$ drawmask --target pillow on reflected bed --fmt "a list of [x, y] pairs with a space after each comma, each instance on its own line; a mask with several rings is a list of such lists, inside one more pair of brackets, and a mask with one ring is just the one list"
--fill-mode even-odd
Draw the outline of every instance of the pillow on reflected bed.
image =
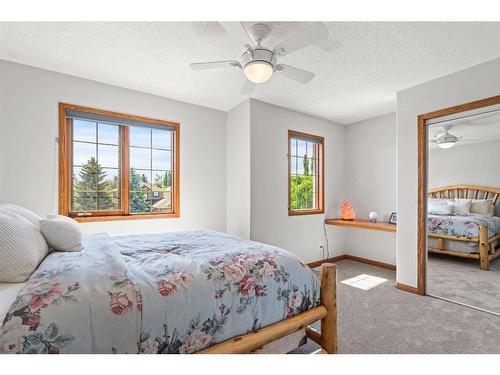
[[432, 199], [428, 199], [428, 209], [427, 207], [428, 214], [435, 215], [452, 215], [453, 213], [453, 206], [449, 205], [447, 201], [448, 200], [440, 199], [434, 199], [430, 198]]
[[82, 234], [77, 223], [74, 219], [65, 216], [57, 215], [48, 215], [48, 219], [44, 219], [40, 220], [40, 231], [51, 248], [57, 251], [66, 251], [70, 252], [75, 251], [80, 251], [82, 248]]
[[493, 198], [487, 199], [465, 199], [455, 198], [455, 201], [460, 202], [469, 200], [470, 201], [471, 201], [470, 209], [470, 213], [481, 214], [479, 215], [490, 216], [494, 216], [494, 210], [495, 206], [493, 204]]
[[39, 230], [29, 221], [25, 218], [17, 214], [11, 213], [0, 213], [0, 282], [22, 282], [27, 280], [36, 269], [40, 263], [47, 255], [49, 251], [48, 245]]

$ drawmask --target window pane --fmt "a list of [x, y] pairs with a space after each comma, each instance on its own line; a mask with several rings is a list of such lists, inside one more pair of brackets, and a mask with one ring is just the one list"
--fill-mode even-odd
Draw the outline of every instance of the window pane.
[[96, 123], [77, 119], [73, 119], [73, 132], [72, 136], [73, 140], [78, 141], [92, 142], [96, 142]]
[[152, 197], [151, 186], [151, 170], [136, 170], [131, 167], [130, 174], [130, 184], [129, 207], [129, 211], [132, 213], [146, 213], [151, 211], [151, 201]]
[[119, 151], [118, 146], [98, 145], [98, 161], [100, 166], [104, 167], [119, 168]]
[[313, 194], [313, 185], [314, 181], [313, 177], [309, 176], [291, 176], [291, 209], [305, 209], [312, 208]]
[[293, 138], [291, 138], [290, 141], [290, 151], [292, 156], [297, 156], [297, 139]]
[[303, 157], [307, 152], [306, 141], [302, 140], [298, 140], [297, 153], [298, 156]]
[[163, 213], [168, 213], [172, 211], [171, 196], [171, 192], [168, 191], [163, 193], [159, 193], [157, 194], [161, 196], [157, 198], [153, 198], [152, 212]]
[[90, 166], [80, 167], [73, 168], [73, 181], [72, 204], [72, 212], [78, 212], [96, 210], [97, 206], [97, 176], [95, 166], [93, 163], [94, 167]]
[[297, 199], [297, 176], [291, 176], [290, 179], [290, 208], [292, 209], [296, 209], [298, 208]]
[[156, 170], [171, 170], [171, 152], [169, 151], [156, 150], [152, 150], [152, 168]]
[[97, 202], [97, 210], [119, 210], [119, 194], [115, 191], [110, 191], [107, 187], [103, 190], [98, 191], [97, 196], [98, 197]]
[[153, 171], [153, 191], [158, 191], [159, 189], [171, 187], [172, 183], [172, 172], [170, 171]]
[[291, 157], [290, 160], [290, 173], [293, 175], [297, 174], [297, 158], [295, 157]]
[[100, 183], [105, 183], [111, 186], [112, 190], [118, 191], [119, 187], [119, 169], [103, 168], [101, 172], [102, 177]]
[[130, 191], [129, 202], [130, 202], [129, 211], [131, 213], [147, 213], [151, 212], [151, 202], [148, 198], [147, 193], [143, 192], [136, 192]]
[[303, 158], [299, 157], [301, 158], [296, 158], [297, 160], [297, 174], [303, 175], [304, 173], [304, 158]]
[[147, 147], [151, 147], [151, 129], [143, 127], [141, 127], [131, 126], [130, 128], [129, 126], [130, 138], [130, 145], [133, 146]]
[[310, 166], [309, 167], [309, 175], [313, 176], [316, 175], [317, 165], [316, 159], [310, 159], [309, 162]]
[[151, 169], [151, 149], [138, 148], [130, 147], [130, 167], [136, 169]]
[[173, 132], [171, 130], [153, 129], [152, 130], [152, 147], [161, 149], [170, 150], [172, 149], [172, 136]]
[[99, 123], [98, 126], [98, 143], [101, 143], [117, 145], [119, 144], [119, 126]]
[[307, 142], [307, 146], [306, 153], [309, 159], [314, 157], [314, 149], [316, 144], [311, 142]]
[[73, 142], [73, 165], [77, 165], [82, 166], [90, 162], [93, 157], [95, 162], [96, 155], [96, 145], [87, 143]]

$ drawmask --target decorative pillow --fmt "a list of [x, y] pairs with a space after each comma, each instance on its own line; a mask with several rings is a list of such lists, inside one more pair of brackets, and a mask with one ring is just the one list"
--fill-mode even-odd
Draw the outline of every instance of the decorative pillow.
[[452, 215], [453, 211], [453, 206], [449, 205], [448, 205], [446, 200], [436, 199], [429, 199], [428, 202], [428, 206], [427, 210], [428, 214], [437, 215]]
[[36, 269], [40, 263], [47, 255], [49, 251], [47, 244], [40, 232], [33, 224], [20, 215], [0, 213], [0, 282], [23, 282], [27, 280]]
[[40, 220], [40, 231], [51, 248], [57, 251], [80, 251], [82, 248], [82, 234], [76, 221], [68, 217], [58, 217], [54, 219], [44, 219]]
[[8, 214], [9, 213], [16, 214], [26, 219], [38, 229], [39, 229], [39, 220], [42, 218], [30, 210], [23, 207], [12, 204], [0, 204], [0, 213]]
[[494, 209], [493, 200], [492, 198], [490, 199], [473, 199], [471, 203], [471, 205], [470, 212], [487, 216], [493, 216], [494, 214]]
[[471, 213], [470, 209], [472, 200], [470, 199], [462, 199], [456, 198], [455, 201], [448, 201], [448, 205], [452, 206], [453, 208], [453, 214], [456, 215], [468, 215]]

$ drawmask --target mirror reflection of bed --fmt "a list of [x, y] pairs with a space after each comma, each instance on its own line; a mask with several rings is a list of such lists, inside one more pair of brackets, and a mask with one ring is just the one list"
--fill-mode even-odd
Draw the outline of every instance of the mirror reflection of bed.
[[426, 293], [494, 313], [500, 314], [500, 106], [489, 106], [481, 109], [433, 119], [427, 123], [428, 135], [427, 244], [428, 252]]

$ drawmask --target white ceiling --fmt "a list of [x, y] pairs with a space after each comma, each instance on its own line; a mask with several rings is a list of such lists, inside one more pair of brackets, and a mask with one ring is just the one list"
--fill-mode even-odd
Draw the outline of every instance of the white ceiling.
[[[500, 23], [414, 23], [362, 22], [328, 22], [330, 38], [315, 45], [281, 58], [281, 62], [315, 72], [317, 77], [304, 86], [278, 75], [258, 88], [251, 96], [260, 100], [346, 124], [395, 111], [396, 91], [493, 59], [500, 56]], [[205, 106], [227, 111], [247, 98], [239, 93], [244, 80], [241, 71], [233, 68], [205, 71], [191, 71], [187, 63], [194, 62], [238, 58], [243, 46], [234, 42], [217, 22], [96, 23], [0, 23], [0, 58]], [[271, 22], [272, 30], [268, 44], [272, 46], [289, 34], [306, 26], [303, 22]], [[252, 23], [244, 23], [248, 28]]]
[[[478, 143], [497, 141], [500, 140], [500, 111], [497, 106], [493, 106], [497, 109], [493, 112], [487, 112], [489, 107], [484, 108], [485, 113], [475, 115], [471, 117], [466, 117], [455, 119], [457, 120], [446, 121], [440, 124], [429, 125], [429, 140], [431, 140], [435, 137], [443, 132], [443, 123], [448, 129], [449, 133], [459, 137], [464, 137], [460, 141], [456, 143], [456, 147]], [[435, 149], [439, 147], [435, 143], [430, 141], [429, 146], [430, 149]]]

